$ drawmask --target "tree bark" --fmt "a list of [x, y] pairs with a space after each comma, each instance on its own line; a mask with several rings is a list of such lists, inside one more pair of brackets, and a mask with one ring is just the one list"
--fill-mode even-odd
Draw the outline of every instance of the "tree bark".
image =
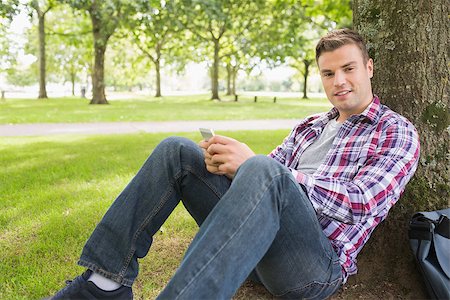
[[232, 95], [236, 95], [236, 81], [237, 73], [239, 69], [238, 70], [238, 66], [234, 66], [236, 67], [233, 67], [232, 72], [232, 78], [231, 83], [232, 81], [231, 91]]
[[219, 85], [219, 55], [220, 47], [219, 40], [214, 40], [214, 58], [212, 74], [212, 79], [211, 77], [212, 83], [212, 95], [211, 100], [220, 100], [219, 95], [218, 89]]
[[104, 43], [100, 40], [94, 40], [94, 48], [95, 54], [94, 65], [94, 69], [92, 79], [93, 80], [92, 85], [92, 98], [89, 104], [108, 104], [105, 94], [104, 71], [104, 61], [106, 49], [106, 43]]
[[71, 72], [70, 76], [71, 80], [71, 88], [72, 96], [75, 96], [75, 88], [76, 74], [75, 72]]
[[307, 59], [303, 60], [304, 66], [304, 70], [303, 75], [304, 79], [303, 86], [303, 99], [308, 99], [307, 92], [307, 83], [309, 75], [309, 68], [312, 62], [311, 60], [305, 60]]
[[156, 59], [154, 63], [155, 63], [156, 75], [156, 92], [155, 97], [161, 97], [161, 75], [160, 66], [161, 50], [161, 46], [158, 44], [156, 48]]
[[38, 97], [39, 99], [48, 98], [46, 90], [46, 64], [45, 41], [45, 14], [37, 7], [38, 20], [39, 42], [39, 92]]
[[160, 61], [159, 59], [155, 62], [156, 80], [156, 90], [155, 97], [161, 97], [161, 82], [160, 65]]
[[450, 2], [446, 0], [413, 1], [405, 0], [392, 1], [388, 0], [353, 0], [354, 26], [365, 38], [375, 65], [374, 69], [373, 90], [384, 103], [413, 122], [419, 132], [421, 145], [421, 157], [418, 170], [400, 200], [391, 211], [386, 221], [374, 232], [373, 236], [360, 255], [358, 260], [359, 274], [348, 283], [356, 283], [361, 287], [380, 291], [388, 284], [396, 291], [402, 291], [400, 297], [424, 298], [426, 294], [408, 244], [407, 228], [410, 217], [416, 211], [441, 209], [449, 206], [449, 148], [449, 49], [450, 23], [447, 18], [450, 13]]
[[89, 10], [89, 11], [93, 27], [94, 49], [94, 68], [92, 78], [92, 98], [89, 104], [108, 104], [105, 94], [104, 69], [104, 62], [106, 49], [108, 40], [111, 34], [107, 33], [102, 27], [102, 21], [98, 13], [95, 9]]
[[232, 71], [232, 67], [228, 62], [226, 66], [227, 74], [227, 90], [226, 95], [232, 95], [231, 83]]

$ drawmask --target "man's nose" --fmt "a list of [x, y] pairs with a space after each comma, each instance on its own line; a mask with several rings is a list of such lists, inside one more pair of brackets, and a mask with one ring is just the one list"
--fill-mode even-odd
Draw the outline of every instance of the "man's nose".
[[345, 84], [345, 74], [343, 72], [339, 71], [337, 71], [336, 73], [335, 71], [334, 82], [334, 86], [338, 87], [339, 86], [343, 86], [341, 85]]

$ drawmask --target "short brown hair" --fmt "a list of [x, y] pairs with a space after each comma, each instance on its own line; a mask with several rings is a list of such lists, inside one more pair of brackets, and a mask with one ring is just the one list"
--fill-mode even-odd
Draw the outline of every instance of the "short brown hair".
[[369, 55], [363, 38], [359, 33], [353, 30], [349, 29], [339, 29], [331, 31], [326, 35], [320, 39], [316, 47], [316, 63], [322, 53], [327, 52], [333, 51], [345, 45], [354, 44], [358, 46], [362, 53], [363, 57], [363, 62], [366, 64], [369, 59]]

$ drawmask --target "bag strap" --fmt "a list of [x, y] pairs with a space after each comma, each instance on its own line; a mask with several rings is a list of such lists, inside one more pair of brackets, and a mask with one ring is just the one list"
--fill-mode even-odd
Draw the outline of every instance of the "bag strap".
[[428, 240], [432, 240], [434, 232], [450, 240], [450, 219], [444, 214], [440, 215], [438, 220], [434, 220], [426, 217], [422, 214], [418, 213], [419, 214], [415, 214], [410, 222], [409, 229], [408, 233], [409, 239]]
[[409, 227], [408, 233], [409, 239], [426, 240], [432, 240], [433, 234], [434, 225], [431, 220], [427, 218], [422, 215], [415, 215], [410, 222]]
[[450, 219], [445, 215], [441, 215], [439, 219], [436, 227], [435, 232], [444, 237], [448, 239], [450, 239]]

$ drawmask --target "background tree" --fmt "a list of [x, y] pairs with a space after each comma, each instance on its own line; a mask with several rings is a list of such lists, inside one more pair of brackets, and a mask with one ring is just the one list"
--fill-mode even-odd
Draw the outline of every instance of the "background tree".
[[318, 1], [312, 0], [278, 0], [273, 2], [273, 7], [269, 16], [261, 29], [269, 35], [271, 39], [263, 39], [256, 37], [259, 45], [260, 52], [260, 56], [269, 63], [273, 67], [287, 62], [289, 66], [297, 70], [303, 83], [303, 98], [307, 98], [307, 85], [310, 72], [310, 67], [314, 65], [315, 57], [314, 53], [315, 49], [315, 44], [322, 35], [329, 30], [339, 27], [347, 27], [351, 25], [351, 8], [349, 0], [322, 0]]
[[402, 198], [394, 208], [387, 220], [374, 233], [374, 237], [364, 249], [360, 259], [361, 273], [356, 277], [356, 281], [363, 282], [367, 289], [379, 290], [386, 287], [388, 282], [395, 290], [411, 295], [415, 298], [424, 298], [422, 281], [415, 275], [419, 272], [415, 267], [407, 239], [407, 225], [412, 213], [418, 211], [439, 209], [450, 206], [449, 158], [449, 123], [450, 25], [448, 18], [450, 14], [450, 2], [446, 0], [412, 1], [402, 0], [395, 1], [381, 0], [367, 1], [353, 0], [354, 26], [367, 40], [371, 54], [375, 63], [375, 74], [373, 80], [374, 93], [378, 94], [383, 102], [412, 121], [418, 129], [421, 143], [421, 159], [416, 175], [408, 186]]
[[132, 12], [132, 7], [128, 0], [59, 0], [66, 3], [77, 9], [88, 11], [92, 24], [92, 30], [94, 42], [94, 67], [92, 79], [92, 97], [91, 104], [108, 104], [105, 94], [105, 80], [104, 75], [105, 53], [107, 48], [108, 40]]
[[6, 32], [7, 27], [2, 24], [1, 25], [2, 20], [0, 20], [1, 27], [0, 28], [0, 73], [2, 73], [10, 67], [13, 63], [13, 57], [9, 55], [10, 53], [9, 44], [9, 40], [7, 36], [7, 30]]
[[185, 39], [184, 30], [177, 21], [180, 17], [179, 13], [176, 9], [177, 5], [177, 1], [171, 1], [167, 3], [163, 1], [153, 1], [141, 0], [134, 2], [135, 9], [138, 13], [133, 16], [128, 22], [130, 31], [134, 42], [139, 48], [145, 56], [151, 60], [155, 67], [156, 83], [156, 88], [155, 97], [161, 97], [161, 65], [164, 60], [167, 64], [176, 61], [185, 63], [190, 56], [186, 47], [187, 39]]
[[93, 54], [92, 29], [89, 18], [84, 12], [75, 12], [67, 5], [59, 5], [50, 12], [47, 17], [47, 23], [50, 27], [47, 31], [48, 41], [49, 46], [47, 51], [50, 55], [48, 57], [48, 70], [54, 82], [70, 82], [72, 95], [75, 96], [75, 87], [78, 82], [84, 87], [85, 83], [81, 82], [90, 72], [93, 59]]
[[314, 51], [312, 46], [307, 44], [304, 49], [300, 50], [297, 56], [289, 57], [288, 62], [291, 67], [297, 70], [297, 72], [301, 75], [302, 81], [303, 96], [301, 97], [304, 99], [308, 99], [307, 93], [308, 89], [308, 80], [311, 70], [314, 65], [315, 61], [315, 56]]
[[[269, 35], [261, 35], [260, 31], [252, 29], [253, 27], [244, 29], [236, 26], [231, 29], [233, 31], [230, 36], [225, 38], [224, 41], [220, 58], [225, 68], [227, 76], [226, 85], [227, 90], [226, 95], [236, 95], [236, 80], [239, 71], [244, 71], [248, 74], [252, 71], [257, 64], [261, 62], [259, 58], [259, 49], [258, 44], [261, 39], [270, 39]], [[257, 19], [258, 19], [257, 24], [260, 26], [270, 13], [270, 5], [261, 5]]]
[[37, 17], [38, 21], [38, 37], [39, 45], [38, 50], [39, 72], [39, 90], [38, 99], [48, 98], [46, 88], [46, 44], [45, 40], [46, 36], [45, 31], [45, 16], [57, 3], [53, 0], [31, 0], [29, 5], [34, 11]]
[[[113, 86], [114, 90], [124, 90], [132, 91], [134, 87], [138, 87], [140, 90], [144, 87], [154, 87], [151, 83], [150, 77], [151, 64], [142, 52], [134, 43], [133, 38], [119, 34], [112, 37], [110, 43], [110, 47], [106, 55], [105, 64], [106, 73], [110, 75], [106, 78], [106, 82], [109, 86]], [[127, 52], [123, 50], [127, 48]]]
[[235, 37], [255, 29], [258, 24], [258, 18], [264, 10], [265, 1], [260, 0], [254, 1], [250, 1], [234, 0], [230, 1], [220, 0], [209, 1], [191, 0], [185, 0], [183, 3], [185, 17], [183, 25], [202, 41], [211, 44], [213, 49], [212, 61], [211, 80], [212, 85], [211, 89], [212, 95], [211, 99], [220, 100], [219, 93], [219, 72], [221, 52], [224, 45]]

